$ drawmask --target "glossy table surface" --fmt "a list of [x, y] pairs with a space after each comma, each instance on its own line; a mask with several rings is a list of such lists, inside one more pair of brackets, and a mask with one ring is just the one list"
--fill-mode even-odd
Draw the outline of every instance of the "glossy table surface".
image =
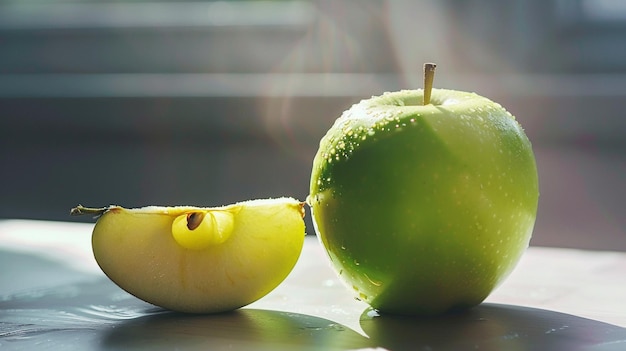
[[428, 319], [381, 316], [353, 297], [337, 278], [319, 242], [312, 235], [306, 238], [302, 255], [292, 274], [275, 290], [257, 302], [234, 312], [212, 315], [187, 315], [165, 311], [145, 303], [124, 292], [106, 278], [93, 259], [90, 246], [91, 224], [14, 220], [0, 220], [0, 350], [349, 350], [359, 349], [392, 350], [626, 350], [626, 253], [531, 247], [510, 277], [481, 305], [465, 313]]

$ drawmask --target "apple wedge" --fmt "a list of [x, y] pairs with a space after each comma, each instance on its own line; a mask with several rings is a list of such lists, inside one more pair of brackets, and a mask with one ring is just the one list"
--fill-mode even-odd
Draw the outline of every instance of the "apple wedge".
[[221, 207], [203, 208], [186, 206], [172, 207], [153, 206], [131, 209], [115, 206], [97, 208], [75, 207], [71, 214], [93, 214], [100, 215], [93, 231], [92, 242], [94, 256], [101, 269], [116, 284], [131, 294], [145, 301], [170, 310], [192, 313], [214, 313], [236, 309], [251, 303], [266, 295], [281, 283], [293, 269], [302, 249], [305, 234], [304, 213], [304, 203], [291, 198], [252, 200]]

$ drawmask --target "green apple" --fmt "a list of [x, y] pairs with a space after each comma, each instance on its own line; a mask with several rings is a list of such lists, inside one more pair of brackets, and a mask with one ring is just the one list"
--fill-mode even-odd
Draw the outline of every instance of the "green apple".
[[76, 214], [90, 213], [100, 214], [92, 234], [93, 253], [97, 262], [105, 274], [124, 290], [147, 302], [175, 311], [198, 313], [211, 313], [232, 310], [251, 303], [266, 295], [283, 281], [293, 268], [302, 250], [305, 232], [303, 203], [291, 198], [246, 201], [224, 207], [202, 208], [185, 206], [173, 207], [161, 207], [153, 206], [131, 209], [114, 206], [98, 209], [78, 207], [71, 211]]
[[427, 87], [423, 90], [407, 90], [388, 93], [359, 102], [340, 116], [321, 141], [313, 165], [308, 202], [312, 209], [314, 227], [340, 277], [356, 291], [356, 296], [381, 312], [418, 315], [434, 315], [478, 305], [510, 273], [529, 244], [536, 216], [538, 199], [538, 175], [531, 144], [517, 120], [499, 104], [473, 93]]

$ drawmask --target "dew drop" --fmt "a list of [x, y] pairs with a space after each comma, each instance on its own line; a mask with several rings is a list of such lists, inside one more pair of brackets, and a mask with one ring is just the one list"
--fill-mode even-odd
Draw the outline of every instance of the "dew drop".
[[346, 329], [342, 325], [334, 323], [328, 325], [329, 328], [338, 331], [343, 331]]

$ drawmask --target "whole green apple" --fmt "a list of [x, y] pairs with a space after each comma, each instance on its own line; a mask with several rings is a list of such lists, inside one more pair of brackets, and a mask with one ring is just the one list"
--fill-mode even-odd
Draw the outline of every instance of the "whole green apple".
[[[500, 105], [478, 94], [440, 89], [420, 89], [387, 93], [355, 104], [338, 119], [323, 138], [314, 160], [308, 201], [311, 207], [316, 231], [340, 277], [357, 292], [357, 297], [381, 312], [417, 315], [431, 315], [474, 306], [482, 302], [512, 270], [529, 244], [536, 216], [538, 199], [538, 178], [534, 155], [528, 138], [515, 118]], [[424, 106], [424, 90], [431, 100]]]

